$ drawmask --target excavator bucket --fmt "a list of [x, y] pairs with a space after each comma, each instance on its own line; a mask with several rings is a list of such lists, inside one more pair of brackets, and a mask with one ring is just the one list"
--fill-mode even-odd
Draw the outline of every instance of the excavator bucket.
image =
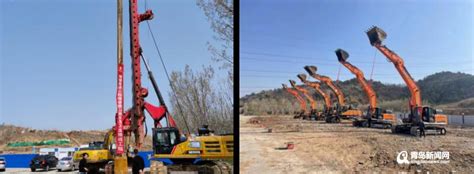
[[292, 86], [293, 87], [297, 86], [295, 81], [293, 80], [289, 80], [289, 81]]
[[304, 69], [311, 75], [315, 75], [317, 71], [317, 67], [315, 66], [308, 65], [310, 66], [305, 66]]
[[366, 30], [367, 35], [369, 38], [371, 45], [374, 46], [377, 44], [381, 44], [382, 42], [386, 37], [387, 36], [385, 32], [381, 29], [375, 26], [372, 27], [372, 28], [367, 31]]
[[288, 88], [286, 84], [282, 84], [283, 89], [284, 89]]
[[335, 52], [337, 56], [339, 62], [345, 62], [349, 56], [349, 55], [345, 50], [341, 49], [337, 49]]
[[301, 73], [302, 74], [298, 74], [297, 76], [302, 82], [306, 82], [307, 80], [306, 81], [307, 77], [306, 75]]

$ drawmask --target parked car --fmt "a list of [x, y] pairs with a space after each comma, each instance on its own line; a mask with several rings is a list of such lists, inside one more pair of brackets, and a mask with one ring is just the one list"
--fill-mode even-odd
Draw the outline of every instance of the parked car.
[[58, 166], [57, 164], [57, 169], [60, 173], [60, 171], [65, 171], [69, 170], [74, 171], [76, 168], [75, 163], [74, 165], [73, 158], [71, 157], [65, 157], [60, 160]]
[[38, 169], [44, 169], [45, 171], [49, 171], [51, 167], [52, 168], [55, 168], [57, 165], [58, 164], [58, 160], [55, 156], [51, 155], [37, 155], [31, 160], [30, 164], [30, 168], [32, 172], [34, 172]]
[[6, 169], [6, 159], [4, 157], [0, 157], [0, 171], [5, 171]]

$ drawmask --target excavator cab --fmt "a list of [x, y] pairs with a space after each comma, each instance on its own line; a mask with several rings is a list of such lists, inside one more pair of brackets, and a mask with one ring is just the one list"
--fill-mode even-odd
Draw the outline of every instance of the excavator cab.
[[180, 139], [180, 134], [179, 130], [175, 127], [165, 127], [163, 128], [154, 128], [152, 129], [153, 133], [153, 144], [154, 154], [171, 154], [173, 147], [181, 142]]
[[434, 117], [436, 113], [436, 110], [432, 108], [428, 107], [423, 107], [422, 111], [423, 121], [428, 122], [434, 122]]
[[374, 117], [376, 119], [383, 119], [382, 116], [382, 109], [377, 107], [375, 108]]
[[433, 108], [429, 107], [423, 107], [423, 113], [422, 111], [423, 119], [425, 122], [436, 123], [441, 123], [448, 124], [448, 120], [447, 116], [441, 113], [442, 112], [441, 110], [437, 110]]

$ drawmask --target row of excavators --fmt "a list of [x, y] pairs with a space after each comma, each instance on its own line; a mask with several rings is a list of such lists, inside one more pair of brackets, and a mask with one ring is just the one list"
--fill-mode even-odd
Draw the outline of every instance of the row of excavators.
[[[305, 71], [312, 77], [319, 81], [309, 81], [305, 73], [297, 74], [297, 76], [303, 84], [298, 86], [294, 80], [289, 80], [291, 88], [282, 83], [283, 88], [297, 99], [301, 109], [293, 118], [298, 119], [324, 121], [327, 123], [340, 123], [342, 119], [351, 120], [353, 126], [358, 127], [381, 128], [390, 128], [393, 133], [401, 133], [415, 135], [419, 135], [420, 127], [425, 130], [427, 134], [438, 134], [445, 135], [448, 122], [447, 116], [442, 114], [440, 110], [435, 109], [428, 106], [423, 106], [422, 102], [420, 89], [413, 78], [409, 73], [402, 58], [381, 43], [388, 36], [383, 30], [374, 26], [366, 32], [371, 45], [381, 52], [393, 65], [404, 81], [410, 92], [411, 96], [409, 99], [409, 110], [408, 117], [397, 116], [390, 110], [386, 108], [380, 108], [377, 104], [377, 95], [370, 82], [364, 76], [364, 72], [348, 61], [349, 53], [342, 49], [337, 49], [335, 52], [338, 62], [348, 69], [356, 78], [360, 86], [366, 95], [368, 100], [368, 108], [364, 109], [356, 108], [346, 103], [344, 93], [334, 82], [330, 77], [322, 75], [317, 73], [318, 67], [310, 65], [304, 66]], [[312, 96], [310, 92], [306, 87], [314, 88], [316, 94], [322, 96], [324, 103], [322, 109], [318, 111], [315, 100]], [[335, 94], [337, 102], [332, 102], [331, 95], [329, 91]], [[326, 91], [321, 88], [324, 83], [330, 90]], [[309, 111], [307, 108], [307, 104], [305, 98], [310, 102]], [[300, 94], [304, 95], [304, 99]]]

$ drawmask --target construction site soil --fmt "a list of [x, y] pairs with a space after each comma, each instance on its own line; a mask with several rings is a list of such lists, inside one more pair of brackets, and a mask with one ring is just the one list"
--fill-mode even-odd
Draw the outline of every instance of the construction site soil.
[[[353, 127], [350, 121], [346, 120], [338, 124], [330, 124], [320, 121], [297, 120], [290, 116], [240, 116], [240, 173], [326, 173], [330, 172], [341, 173], [395, 173], [399, 172], [418, 173], [472, 173], [474, 169], [474, 127], [460, 127], [448, 126], [446, 135], [427, 135], [425, 139], [409, 135], [392, 134], [390, 129], [364, 128]], [[449, 163], [397, 164], [397, 156], [401, 151], [436, 152], [449, 152]], [[294, 149], [286, 149], [288, 141], [294, 143]]]

